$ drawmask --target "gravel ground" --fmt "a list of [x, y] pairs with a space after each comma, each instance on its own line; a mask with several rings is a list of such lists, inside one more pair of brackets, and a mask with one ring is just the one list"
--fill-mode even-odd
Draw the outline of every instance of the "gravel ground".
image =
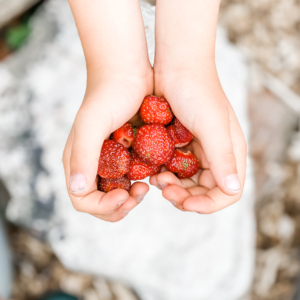
[[250, 49], [256, 61], [266, 70], [267, 70], [299, 94], [300, 94], [300, 57], [299, 53], [300, 43], [300, 0], [222, 0], [222, 7], [220, 17], [220, 21], [228, 29], [229, 39], [238, 45]]
[[[251, 95], [250, 100], [250, 117], [252, 128], [252, 135], [250, 146], [255, 168], [256, 188], [257, 247], [256, 267], [251, 300], [291, 300], [295, 289], [295, 282], [300, 270], [299, 257], [300, 235], [300, 189], [299, 162], [293, 160], [290, 154], [293, 143], [294, 135], [297, 135], [297, 120], [279, 99], [266, 90], [257, 95]], [[282, 125], [285, 119], [285, 126]]]
[[[295, 289], [295, 284], [299, 271], [300, 221], [300, 158], [299, 115], [290, 109], [268, 89], [260, 88], [259, 91], [252, 92], [249, 98], [249, 105], [252, 136], [250, 143], [250, 150], [254, 161], [256, 182], [257, 250], [256, 271], [251, 296], [252, 300], [285, 300], [292, 299]], [[251, 64], [256, 64], [260, 70], [256, 75], [262, 76], [266, 73], [270, 74], [281, 81], [299, 95], [300, 91], [300, 56], [299, 52], [300, 40], [300, 0], [223, 0], [220, 15], [220, 23], [227, 28], [229, 38], [232, 42], [245, 51]]]
[[52, 292], [61, 291], [77, 297], [81, 300], [140, 300], [130, 288], [118, 282], [112, 282], [104, 278], [78, 273], [71, 272], [65, 269], [55, 256], [50, 247], [34, 238], [24, 230], [11, 225], [9, 227], [9, 235], [13, 251], [14, 259], [15, 279], [12, 300], [38, 300], [42, 296]]

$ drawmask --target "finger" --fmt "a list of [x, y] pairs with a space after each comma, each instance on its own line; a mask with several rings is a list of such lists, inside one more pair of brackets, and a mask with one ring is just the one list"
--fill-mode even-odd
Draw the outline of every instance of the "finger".
[[110, 192], [105, 193], [95, 190], [87, 195], [83, 197], [76, 197], [71, 194], [70, 195], [71, 200], [74, 207], [77, 211], [81, 212], [85, 212], [94, 215], [108, 215], [119, 209], [123, 204], [125, 202], [128, 200], [129, 196], [128, 192], [122, 189], [116, 189]]
[[184, 188], [187, 188], [198, 185], [198, 179], [201, 173], [201, 171], [200, 171], [195, 175], [193, 177], [184, 179], [180, 179], [174, 174], [168, 171], [151, 176], [150, 179], [150, 184], [153, 185], [162, 190], [168, 186], [169, 185], [177, 185]]
[[149, 191], [149, 187], [146, 183], [142, 182], [136, 182], [131, 186], [130, 193], [129, 191], [130, 196], [131, 196], [136, 199], [139, 204], [142, 200], [143, 200], [145, 196], [148, 192]]
[[150, 181], [149, 179], [150, 184], [155, 186], [159, 189], [162, 190], [170, 184], [176, 184], [180, 186], [182, 186], [181, 180], [178, 178], [172, 173], [168, 171], [164, 171], [166, 172], [159, 173], [154, 175], [150, 177]]
[[63, 162], [65, 177], [66, 184], [68, 193], [69, 193], [69, 196], [71, 196], [69, 191], [70, 175], [70, 159], [72, 148], [73, 141], [74, 137], [74, 130], [73, 125], [67, 140], [63, 154]]
[[217, 187], [216, 187], [204, 194], [201, 194], [190, 197], [185, 200], [183, 205], [184, 209], [188, 210], [195, 211], [202, 214], [210, 214], [216, 212], [225, 208], [233, 204], [239, 200], [242, 194], [240, 193], [234, 196], [230, 196], [226, 195]]
[[110, 214], [108, 215], [104, 215], [94, 214], [94, 216], [100, 219], [111, 222], [116, 222], [122, 220], [137, 204], [141, 202], [149, 190], [149, 186], [145, 183], [141, 182], [135, 182], [132, 186], [129, 193], [130, 197], [123, 204], [122, 202], [120, 206], [118, 205], [117, 209]]
[[74, 133], [73, 127], [72, 127], [66, 143], [63, 154], [63, 162], [65, 177], [66, 183], [68, 189], [69, 182], [70, 164], [70, 158], [73, 141]]
[[190, 210], [184, 208], [184, 202], [189, 198], [195, 195], [203, 195], [207, 193], [208, 189], [204, 187], [196, 186], [186, 189], [183, 188], [176, 185], [170, 185], [164, 189], [163, 192], [163, 196], [169, 201], [176, 207], [181, 210]]
[[87, 104], [83, 104], [76, 117], [73, 127], [73, 142], [70, 157], [70, 172], [69, 189], [70, 193], [78, 197], [87, 195], [91, 190], [92, 185], [95, 181], [97, 175], [98, 163], [101, 149], [103, 142], [111, 130], [111, 125], [109, 119], [105, 117], [105, 114], [99, 118], [99, 112], [103, 111], [99, 105], [93, 101], [89, 101]]
[[229, 111], [228, 105], [224, 104], [225, 105], [220, 104], [220, 101], [216, 101], [212, 100], [205, 103], [209, 106], [205, 108], [205, 113], [201, 113], [195, 121], [195, 127], [194, 129], [196, 137], [200, 140], [211, 171], [219, 188], [227, 195], [235, 195], [241, 190], [242, 186], [237, 170], [235, 153], [234, 152], [231, 136], [230, 122], [234, 121]]
[[206, 157], [203, 149], [200, 142], [197, 138], [194, 138], [194, 139], [191, 144], [186, 147], [186, 149], [190, 150], [197, 158], [199, 162], [200, 166], [200, 168], [205, 169], [209, 169], [210, 167]]
[[130, 211], [131, 211], [136, 207], [138, 203], [136, 199], [130, 196], [124, 204], [122, 204], [120, 208], [119, 208], [111, 214], [109, 215], [93, 215], [96, 217], [102, 220], [110, 222], [117, 222], [121, 220], [127, 216]]
[[203, 171], [199, 179], [199, 185], [205, 187], [209, 189], [211, 189], [217, 186], [216, 182], [210, 170], [203, 170]]
[[185, 189], [177, 185], [171, 185], [173, 184], [169, 185], [164, 189], [162, 193], [164, 198], [171, 202], [175, 207], [181, 210], [183, 210], [183, 203], [185, 199], [191, 196], [191, 194]]

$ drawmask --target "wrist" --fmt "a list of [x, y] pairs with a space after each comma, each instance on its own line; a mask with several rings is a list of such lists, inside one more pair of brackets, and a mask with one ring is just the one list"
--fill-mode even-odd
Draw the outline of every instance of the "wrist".
[[153, 70], [150, 64], [144, 68], [140, 68], [128, 67], [124, 65], [114, 67], [110, 67], [99, 69], [94, 68], [88, 69], [87, 76], [87, 81], [86, 94], [95, 94], [100, 89], [104, 87], [109, 87], [113, 90], [117, 89], [117, 90], [125, 88], [128, 89], [128, 87], [133, 90], [141, 94], [140, 97], [142, 102], [143, 97], [147, 95], [153, 93]]
[[212, 71], [216, 69], [215, 61], [215, 57], [214, 53], [210, 53], [205, 55], [204, 54], [186, 55], [183, 53], [177, 53], [166, 55], [158, 55], [156, 56], [153, 68], [155, 76], [165, 76], [166, 74], [171, 75], [182, 74], [186, 73], [190, 75], [194, 73], [197, 74], [206, 72], [208, 70]]
[[[204, 91], [218, 94], [218, 98], [224, 98], [224, 93], [219, 78], [214, 59], [209, 59], [211, 60], [202, 61], [193, 65], [186, 64], [180, 65], [179, 64], [166, 66], [167, 65], [158, 65], [154, 66], [154, 78], [155, 94], [159, 96], [165, 96], [170, 103], [180, 100], [182, 95], [187, 94], [196, 94]], [[177, 94], [176, 98], [173, 94]], [[211, 95], [207, 95], [207, 97], [211, 97]]]
[[121, 61], [117, 62], [116, 60], [111, 63], [109, 60], [103, 63], [97, 63], [86, 61], [87, 69], [87, 73], [88, 81], [93, 78], [94, 80], [99, 82], [108, 80], [109, 81], [114, 80], [118, 80], [118, 78], [127, 79], [138, 79], [146, 81], [153, 77], [153, 69], [149, 61], [143, 61], [131, 63]]
[[70, 6], [73, 13], [76, 24], [81, 41], [86, 61], [88, 76], [89, 78], [102, 76], [107, 77], [113, 74], [131, 74], [135, 76], [142, 76], [146, 73], [148, 74], [151, 67], [148, 57], [147, 45], [141, 12], [138, 0], [116, 0], [112, 1], [100, 0], [91, 0], [87, 1], [75, 0], [69, 0]]
[[156, 17], [156, 41], [155, 64], [154, 68], [156, 73], [165, 72], [168, 70], [197, 69], [201, 69], [203, 65], [214, 65], [215, 41], [220, 0], [188, 0], [184, 1], [180, 0], [157, 0]]
[[187, 59], [179, 59], [175, 58], [165, 61], [158, 59], [156, 60], [153, 68], [154, 72], [154, 77], [155, 85], [160, 81], [171, 81], [180, 78], [181, 80], [185, 78], [188, 80], [195, 81], [195, 80], [203, 82], [207, 81], [210, 78], [218, 78], [214, 55], [209, 56], [211, 57], [196, 57], [194, 58], [190, 57]]

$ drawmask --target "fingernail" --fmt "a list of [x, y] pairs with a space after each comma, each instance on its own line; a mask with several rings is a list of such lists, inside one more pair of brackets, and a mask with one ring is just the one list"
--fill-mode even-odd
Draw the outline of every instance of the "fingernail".
[[124, 218], [131, 210], [123, 210], [122, 212], [121, 210], [121, 214]]
[[140, 195], [136, 196], [136, 199], [139, 204], [143, 199], [145, 196], [145, 194]]
[[82, 174], [76, 174], [72, 176], [71, 175], [69, 187], [71, 193], [77, 193], [81, 192], [85, 189], [87, 182], [87, 181], [86, 177]]
[[175, 207], [177, 204], [177, 202], [173, 200], [169, 202], [171, 202]]
[[168, 186], [168, 184], [164, 182], [158, 182], [158, 188], [162, 190]]
[[228, 176], [225, 178], [225, 185], [228, 190], [233, 192], [237, 192], [240, 191], [241, 187], [240, 181], [238, 176], [237, 174], [233, 174]]
[[127, 202], [125, 201], [129, 198], [127, 198], [121, 201], [117, 204], [117, 208], [118, 208], [125, 202]]

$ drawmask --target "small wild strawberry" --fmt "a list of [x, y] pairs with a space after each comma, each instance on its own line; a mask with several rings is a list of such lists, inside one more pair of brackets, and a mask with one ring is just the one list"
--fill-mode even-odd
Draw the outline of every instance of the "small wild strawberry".
[[191, 177], [197, 173], [200, 167], [197, 158], [188, 150], [183, 149], [181, 148], [177, 148], [179, 149], [175, 149], [173, 157], [166, 164], [167, 169], [174, 173], [177, 173], [178, 178], [182, 179], [183, 178], [187, 178]]
[[101, 178], [99, 179], [98, 188], [99, 190], [104, 192], [108, 192], [115, 189], [123, 189], [129, 192], [130, 191], [131, 183], [129, 179], [124, 176], [123, 177], [117, 178]]
[[131, 158], [127, 149], [121, 144], [114, 140], [105, 140], [102, 147], [98, 167], [98, 175], [103, 178], [118, 178], [126, 174], [129, 170]]
[[161, 165], [165, 163], [172, 157], [174, 150], [174, 142], [163, 125], [159, 124], [153, 124], [151, 125], [145, 125], [139, 129], [137, 133], [133, 144], [133, 148], [134, 152], [138, 155], [141, 160], [148, 164]]
[[160, 165], [155, 165], [147, 164], [140, 159], [133, 151], [132, 153], [132, 159], [130, 165], [130, 169], [128, 173], [126, 175], [128, 179], [133, 180], [141, 180], [149, 176], [151, 176], [158, 173], [160, 169]]
[[172, 121], [173, 117], [173, 116], [170, 105], [164, 97], [159, 97], [151, 95], [146, 97], [145, 98], [141, 106], [140, 111], [140, 115], [143, 121], [148, 124], [159, 124], [166, 125]]
[[120, 143], [126, 148], [130, 148], [134, 139], [134, 132], [131, 124], [127, 122], [123, 126], [116, 130], [113, 134], [113, 139]]
[[174, 124], [167, 127], [167, 129], [170, 135], [174, 141], [176, 149], [177, 148], [184, 147], [188, 145], [192, 140], [193, 139], [193, 135], [187, 128], [186, 129], [176, 117], [174, 120]]

